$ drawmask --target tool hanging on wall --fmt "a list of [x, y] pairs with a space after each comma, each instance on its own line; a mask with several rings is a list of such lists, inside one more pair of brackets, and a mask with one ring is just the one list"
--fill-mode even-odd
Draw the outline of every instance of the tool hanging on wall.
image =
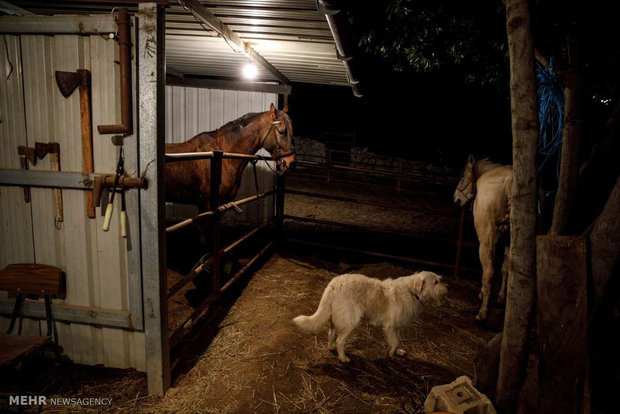
[[[28, 170], [28, 160], [32, 165], [36, 165], [36, 159], [37, 161], [35, 150], [34, 148], [23, 146], [18, 146], [18, 152], [20, 160], [20, 165], [22, 170]], [[29, 204], [30, 200], [30, 187], [27, 186], [23, 187], [24, 195], [24, 201]]]
[[[102, 230], [107, 232], [109, 229], [114, 206], [113, 205], [114, 200], [119, 184], [119, 179], [125, 175], [124, 164], [123, 146], [120, 147], [119, 157], [116, 170], [116, 174], [114, 178], [114, 182], [109, 202], [107, 205]], [[122, 237], [127, 237], [126, 208], [124, 189], [121, 187], [121, 211], [120, 215], [121, 231]]]
[[[70, 72], [56, 71], [55, 76], [58, 87], [62, 95], [67, 99], [77, 87], [79, 87], [80, 101], [81, 130], [82, 142], [83, 164], [84, 172], [91, 174], [94, 170], [93, 162], [92, 137], [91, 93], [91, 76], [90, 71], [83, 69], [79, 69], [75, 72]], [[91, 191], [86, 191], [86, 204], [87, 214], [89, 218], [95, 218], [96, 214], [93, 206], [93, 195]]]
[[[50, 154], [50, 162], [52, 171], [56, 172], [60, 171], [59, 148], [59, 143], [47, 143], [35, 142], [35, 152], [38, 159], [43, 159], [48, 154]], [[62, 194], [62, 190], [55, 187], [54, 192], [56, 210], [55, 221], [55, 227], [60, 231], [61, 224], [64, 220], [64, 216]]]
[[116, 20], [118, 31], [119, 59], [120, 73], [120, 92], [121, 124], [103, 125], [99, 125], [98, 130], [99, 134], [121, 134], [124, 136], [133, 135], [132, 104], [132, 82], [131, 43], [130, 22], [128, 10], [122, 7], [118, 9]]

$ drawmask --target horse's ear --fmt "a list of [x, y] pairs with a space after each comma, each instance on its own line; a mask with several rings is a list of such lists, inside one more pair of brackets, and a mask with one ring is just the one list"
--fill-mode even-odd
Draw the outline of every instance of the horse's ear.
[[473, 155], [471, 153], [468, 158], [468, 163], [472, 164], [475, 163], [475, 159]]
[[288, 106], [286, 106], [281, 110], [285, 113], [288, 113]]
[[273, 103], [271, 103], [270, 110], [270, 111], [272, 114], [275, 113], [276, 109]]

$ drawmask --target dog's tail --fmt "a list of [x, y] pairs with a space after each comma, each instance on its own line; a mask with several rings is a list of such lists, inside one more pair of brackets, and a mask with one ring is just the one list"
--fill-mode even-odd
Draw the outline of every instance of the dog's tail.
[[296, 317], [291, 321], [301, 330], [310, 333], [316, 333], [327, 323], [331, 316], [331, 290], [329, 284], [323, 295], [316, 311], [313, 315], [309, 316], [301, 315]]

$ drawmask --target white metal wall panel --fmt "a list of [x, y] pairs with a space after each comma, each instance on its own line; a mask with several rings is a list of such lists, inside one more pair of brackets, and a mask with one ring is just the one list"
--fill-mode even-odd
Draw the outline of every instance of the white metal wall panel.
[[[21, 48], [23, 67], [23, 103], [17, 93], [6, 98], [8, 107], [25, 108], [25, 136], [22, 142], [32, 146], [37, 142], [58, 142], [60, 146], [60, 165], [62, 171], [83, 171], [80, 121], [79, 94], [77, 90], [67, 99], [59, 93], [53, 73], [58, 70], [75, 72], [79, 67], [91, 70], [92, 80], [93, 151], [95, 172], [114, 172], [118, 149], [112, 145], [111, 136], [98, 136], [96, 125], [117, 123], [120, 116], [118, 83], [117, 47], [114, 41], [95, 36], [59, 36], [21, 36]], [[21, 257], [18, 252], [10, 251], [1, 259], [3, 263], [30, 261], [58, 266], [67, 273], [67, 297], [64, 304], [129, 311], [129, 297], [126, 242], [120, 236], [118, 213], [114, 216], [110, 232], [101, 232], [102, 218], [88, 219], [85, 207], [85, 191], [63, 190], [64, 222], [58, 230], [54, 222], [55, 209], [52, 189], [32, 189], [32, 231], [26, 223], [13, 230], [3, 225], [2, 244], [23, 237], [22, 233], [31, 233], [35, 236], [29, 240], [20, 240], [23, 249], [34, 248], [34, 257]], [[103, 364], [109, 367], [133, 367], [145, 371], [144, 333], [78, 324], [57, 323], [60, 343], [75, 362], [86, 364]], [[50, 170], [49, 156], [37, 163], [36, 170]], [[24, 325], [27, 332], [38, 333], [40, 324], [33, 322]], [[9, 200], [5, 195], [7, 187], [2, 187], [1, 202], [3, 215]], [[14, 142], [8, 143], [2, 139], [3, 153], [13, 151]], [[2, 167], [19, 168], [19, 164], [2, 160]], [[18, 88], [10, 82], [2, 81], [2, 88]], [[135, 136], [126, 138], [126, 144], [136, 145]], [[10, 189], [17, 191], [16, 200], [23, 194], [20, 189]], [[18, 132], [10, 132], [17, 140]], [[11, 42], [20, 42], [16, 36]], [[136, 228], [134, 239], [139, 236]], [[127, 164], [135, 165], [135, 160]]]
[[[277, 105], [278, 99], [277, 94], [265, 93], [172, 86], [166, 86], [166, 142], [184, 142], [201, 132], [215, 130], [224, 124], [240, 117], [250, 112], [263, 112], [269, 110], [270, 104]], [[273, 197], [259, 201], [259, 210], [252, 203], [244, 206], [244, 214], [238, 215], [229, 212], [224, 216], [224, 220], [256, 223], [261, 222], [273, 216]], [[258, 173], [259, 191], [266, 191], [274, 188], [274, 176], [264, 163], [260, 161], [257, 165]], [[256, 193], [252, 167], [248, 166], [245, 171], [237, 198], [243, 198]], [[176, 205], [168, 205], [167, 212], [168, 217], [188, 217], [197, 213], [196, 208]], [[268, 152], [261, 150], [260, 154], [269, 156]]]
[[[4, 35], [4, 41], [0, 41], [0, 69], [2, 73], [0, 80], [0, 142], [2, 146], [0, 153], [0, 168], [20, 169], [20, 164], [17, 149], [18, 145], [26, 145], [26, 128], [24, 118], [20, 41], [18, 36]], [[0, 187], [0, 269], [12, 262], [32, 262], [34, 258], [32, 234], [29, 230], [32, 223], [30, 205], [24, 202], [23, 189], [14, 187]], [[6, 297], [6, 293], [0, 293], [1, 297]]]

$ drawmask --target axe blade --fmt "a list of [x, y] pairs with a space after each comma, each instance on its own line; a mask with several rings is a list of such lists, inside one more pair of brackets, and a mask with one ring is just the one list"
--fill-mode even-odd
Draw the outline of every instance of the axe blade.
[[81, 80], [79, 74], [75, 72], [56, 71], [55, 76], [58, 87], [62, 95], [67, 99], [72, 93], [80, 84]]

